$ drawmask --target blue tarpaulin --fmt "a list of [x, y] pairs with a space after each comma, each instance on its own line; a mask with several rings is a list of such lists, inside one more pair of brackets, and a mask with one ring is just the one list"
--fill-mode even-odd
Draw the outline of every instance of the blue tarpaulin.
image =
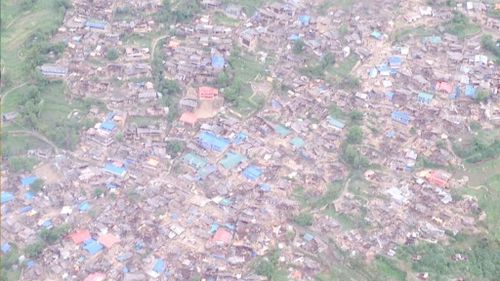
[[381, 32], [377, 31], [373, 31], [371, 34], [372, 37], [378, 40], [382, 39], [383, 34]]
[[103, 247], [100, 243], [93, 239], [89, 239], [84, 242], [85, 245], [82, 247], [86, 250], [91, 254], [93, 255], [97, 253], [103, 249]]
[[126, 169], [122, 167], [119, 167], [115, 165], [112, 163], [107, 163], [105, 166], [105, 171], [118, 176], [124, 176], [126, 173]]
[[292, 34], [288, 39], [292, 41], [298, 41], [300, 38], [300, 36], [296, 34]]
[[290, 129], [289, 129], [282, 125], [278, 125], [274, 127], [275, 132], [279, 134], [280, 136], [285, 137], [290, 133]]
[[10, 201], [14, 199], [14, 195], [10, 192], [3, 192], [2, 190], [1, 195], [1, 202], [2, 204]]
[[79, 209], [82, 212], [87, 212], [90, 208], [91, 207], [89, 203], [85, 202], [84, 202], [80, 204]]
[[165, 261], [161, 259], [157, 259], [153, 268], [154, 271], [158, 273], [162, 273], [165, 270], [166, 266]]
[[34, 208], [31, 206], [25, 206], [21, 208], [20, 211], [21, 213], [25, 213], [30, 211]]
[[105, 121], [101, 124], [100, 128], [107, 131], [112, 131], [116, 128], [116, 124], [111, 120], [107, 120]]
[[465, 96], [473, 98], [477, 97], [476, 96], [476, 88], [474, 86], [470, 85], [466, 85], [465, 92]]
[[295, 137], [289, 142], [296, 148], [300, 148], [304, 146], [305, 145], [305, 141], [301, 138], [299, 137]]
[[214, 67], [216, 69], [220, 69], [224, 68], [225, 62], [224, 57], [223, 57], [219, 55], [213, 55], [211, 59], [212, 67]]
[[29, 186], [35, 182], [38, 178], [35, 176], [30, 176], [26, 177], [22, 179], [21, 178], [21, 182], [22, 186], [26, 186], [25, 187]]
[[8, 253], [11, 249], [11, 247], [9, 243], [3, 243], [1, 246], [1, 251], [4, 253]]
[[32, 192], [26, 192], [24, 196], [25, 199], [28, 200], [32, 200], [35, 196]]
[[252, 165], [248, 167], [243, 171], [243, 174], [246, 178], [251, 180], [255, 180], [262, 175], [262, 170], [256, 166]]
[[299, 16], [299, 21], [302, 26], [308, 26], [310, 23], [311, 17], [307, 15], [303, 15]]

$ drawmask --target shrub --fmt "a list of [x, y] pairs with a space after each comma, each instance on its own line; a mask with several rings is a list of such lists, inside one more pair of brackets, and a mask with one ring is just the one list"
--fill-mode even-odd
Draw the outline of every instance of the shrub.
[[313, 218], [311, 214], [307, 213], [300, 213], [299, 215], [294, 218], [294, 222], [299, 225], [302, 226], [311, 226], [313, 223]]
[[33, 258], [37, 257], [41, 254], [45, 247], [45, 243], [42, 241], [38, 241], [32, 244], [28, 245], [27, 245], [24, 251], [25, 255], [29, 258]]
[[112, 48], [110, 50], [109, 48], [106, 54], [106, 58], [111, 61], [115, 61], [119, 57], [119, 53], [116, 49]]
[[354, 126], [350, 128], [348, 132], [347, 137], [348, 142], [353, 144], [357, 144], [361, 143], [363, 137], [363, 133], [361, 128], [358, 126]]

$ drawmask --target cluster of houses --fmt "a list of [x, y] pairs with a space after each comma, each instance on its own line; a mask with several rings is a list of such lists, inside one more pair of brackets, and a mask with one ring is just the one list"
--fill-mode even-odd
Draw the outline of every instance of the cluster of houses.
[[[410, 27], [448, 20], [453, 14], [445, 7], [427, 7], [425, 1], [404, 1], [397, 11], [391, 0], [320, 9], [318, 1], [274, 1], [259, 8], [250, 16], [243, 7], [214, 0], [200, 0], [203, 10], [193, 21], [176, 25], [176, 35], [166, 35], [165, 44], [155, 51], [165, 52], [165, 78], [179, 81], [183, 89], [177, 120], [168, 121], [169, 109], [161, 103], [162, 94], [155, 89], [152, 76], [153, 45], [141, 45], [141, 38], [162, 37], [166, 27], [156, 23], [151, 13], [161, 8], [161, 1], [74, 1], [55, 39], [66, 40], [68, 48], [59, 62], [39, 67], [42, 74], [53, 79], [65, 79], [72, 95], [102, 100], [107, 107], [92, 106], [88, 115], [96, 123], [81, 133], [78, 148], [71, 152], [31, 152], [44, 162], [29, 174], [2, 173], [2, 250], [4, 255], [15, 245], [20, 249], [37, 241], [39, 231], [69, 224], [69, 233], [57, 243], [47, 246], [38, 258], [23, 257], [23, 280], [220, 280], [265, 280], [248, 269], [258, 258], [280, 248], [279, 263], [288, 270], [289, 280], [310, 280], [326, 269], [314, 256], [335, 256], [336, 248], [369, 260], [378, 255], [395, 255], [399, 246], [421, 240], [434, 242], [447, 240], [447, 233], [476, 232], [479, 208], [475, 198], [452, 198], [452, 189], [467, 182], [442, 169], [427, 169], [420, 164], [425, 160], [441, 167], [461, 164], [451, 148], [451, 137], [469, 132], [471, 120], [496, 127], [500, 121], [498, 66], [481, 46], [477, 36], [464, 40], [439, 31], [427, 36], [414, 36], [395, 44], [389, 37], [398, 25]], [[283, 86], [267, 97], [261, 110], [243, 120], [225, 110], [224, 90], [214, 86], [215, 78], [229, 66], [227, 61], [235, 47], [257, 57], [256, 52], [270, 54], [277, 61], [266, 66], [267, 79]], [[351, 73], [361, 81], [359, 90], [341, 89], [325, 80], [309, 78], [299, 71], [309, 62], [292, 48], [299, 39], [304, 43], [304, 53], [319, 59], [329, 52], [337, 58], [336, 66], [354, 57], [358, 60]], [[360, 111], [363, 140], [356, 148], [372, 165], [358, 176], [356, 186], [350, 185], [352, 168], [340, 158], [349, 130], [355, 125], [347, 113]], [[498, 28], [493, 19], [486, 19], [486, 10], [474, 3], [456, 7], [490, 28]], [[315, 209], [299, 198], [328, 198], [333, 183], [342, 186], [338, 196]], [[310, 225], [299, 226], [293, 219], [312, 207]], [[480, 90], [492, 94], [486, 104], [475, 101]], [[41, 192], [33, 192], [31, 187], [38, 177], [45, 181]], [[116, 61], [107, 56], [109, 49], [119, 52]], [[217, 23], [216, 16], [230, 18], [229, 24]], [[122, 16], [127, 11], [135, 17]]]

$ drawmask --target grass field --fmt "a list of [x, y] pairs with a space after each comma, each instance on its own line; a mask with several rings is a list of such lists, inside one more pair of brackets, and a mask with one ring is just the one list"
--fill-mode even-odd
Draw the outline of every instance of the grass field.
[[[21, 1], [9, 0], [1, 0], [1, 13], [2, 23], [6, 26], [2, 28], [1, 37], [1, 56], [2, 74], [6, 74], [12, 82], [12, 87], [21, 84], [26, 81], [27, 72], [22, 61], [23, 56], [24, 44], [29, 37], [38, 31], [45, 33], [53, 33], [60, 25], [64, 16], [64, 8], [59, 7], [56, 0], [42, 0], [36, 1], [32, 8], [27, 10], [22, 6]], [[8, 90], [8, 88], [2, 90]]]
[[233, 77], [231, 85], [224, 89], [225, 96], [232, 100], [232, 109], [243, 116], [247, 116], [263, 105], [265, 97], [253, 92], [250, 82], [255, 80], [259, 75], [261, 76], [265, 75], [265, 64], [259, 62], [252, 55], [240, 52], [234, 52], [229, 59], [231, 75]]
[[[60, 0], [40, 0], [31, 5], [26, 1], [5, 0], [1, 2], [2, 29], [1, 38], [1, 60], [2, 73], [8, 82], [2, 89], [2, 93], [7, 95], [2, 98], [1, 112], [18, 111], [26, 95], [35, 88], [39, 88], [41, 101], [39, 106], [40, 112], [37, 122], [36, 130], [51, 140], [57, 145], [66, 148], [74, 147], [78, 139], [78, 130], [88, 121], [79, 117], [85, 115], [90, 106], [91, 101], [68, 101], [67, 96], [67, 89], [63, 81], [45, 82], [33, 78], [29, 65], [24, 56], [29, 50], [26, 44], [34, 34], [44, 34], [49, 36], [55, 32], [61, 24], [65, 13], [65, 8]], [[33, 149], [41, 146], [41, 142], [35, 141], [27, 137], [10, 136], [2, 139], [4, 151], [12, 155], [21, 155], [28, 149]], [[7, 133], [11, 130], [30, 131], [34, 129], [25, 126], [23, 120], [19, 117], [12, 123], [4, 125], [3, 131]], [[74, 112], [80, 113], [76, 117], [70, 114]]]

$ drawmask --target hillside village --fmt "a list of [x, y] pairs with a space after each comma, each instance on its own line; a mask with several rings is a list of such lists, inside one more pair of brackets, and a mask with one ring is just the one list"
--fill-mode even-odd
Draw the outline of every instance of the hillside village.
[[[499, 48], [500, 18], [491, 16], [491, 11], [499, 13], [500, 5], [484, 1], [455, 1], [451, 7], [436, 1], [348, 1], [350, 5], [326, 5], [321, 1], [280, 0], [250, 8], [245, 1], [199, 0], [193, 9], [190, 4], [155, 0], [129, 1], [73, 0], [51, 41], [66, 44], [60, 56], [35, 68], [50, 83], [65, 83], [65, 100], [96, 100], [85, 110], [75, 110], [66, 117], [90, 123], [79, 128], [73, 149], [50, 145], [28, 150], [25, 155], [38, 160], [35, 168], [15, 172], [5, 157], [2, 166], [1, 225], [2, 257], [16, 252], [21, 280], [282, 280], [255, 267], [266, 262], [280, 266], [284, 280], [314, 280], [347, 257], [355, 257], [369, 264], [382, 257], [393, 258], [401, 247], [427, 243], [449, 244], [450, 235], [483, 235], [488, 215], [474, 196], [457, 196], [454, 191], [469, 185], [469, 177], [459, 172], [469, 160], [472, 164], [498, 156], [500, 115], [500, 56], [485, 48], [485, 34], [491, 34]], [[478, 136], [476, 125], [491, 133], [484, 146], [498, 153], [494, 156], [466, 151], [471, 136]], [[159, 20], [158, 12], [167, 9], [192, 8], [196, 13], [185, 13], [186, 20]], [[23, 114], [22, 110], [2, 111], [2, 126], [17, 128]], [[424, 271], [408, 275], [406, 280], [442, 280]], [[453, 23], [464, 20], [469, 26], [464, 34], [453, 32]], [[479, 280], [465, 272], [451, 280]], [[277, 261], [269, 258], [279, 251]]]

